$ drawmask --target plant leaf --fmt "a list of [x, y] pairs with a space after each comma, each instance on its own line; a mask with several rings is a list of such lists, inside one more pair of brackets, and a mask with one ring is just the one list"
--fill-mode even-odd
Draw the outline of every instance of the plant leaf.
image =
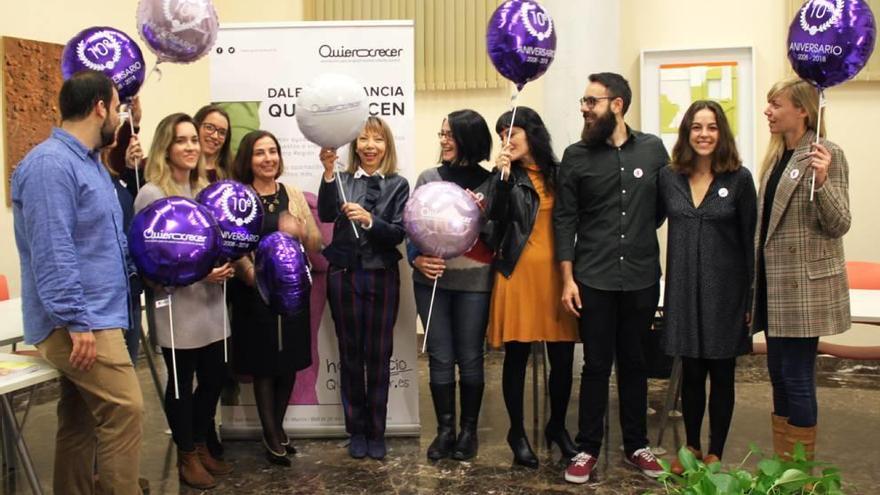
[[726, 473], [718, 473], [709, 475], [709, 479], [719, 492], [726, 495], [734, 492], [738, 485], [736, 478]]
[[757, 464], [762, 473], [768, 476], [777, 476], [781, 472], [782, 468], [782, 463], [775, 459], [763, 459]]
[[697, 468], [697, 462], [695, 457], [693, 453], [684, 446], [678, 451], [678, 457], [686, 471], [695, 471]]
[[799, 482], [803, 482], [813, 479], [809, 475], [800, 470], [796, 469], [788, 469], [778, 478], [774, 484], [774, 486], [778, 486], [784, 484], [795, 483]]

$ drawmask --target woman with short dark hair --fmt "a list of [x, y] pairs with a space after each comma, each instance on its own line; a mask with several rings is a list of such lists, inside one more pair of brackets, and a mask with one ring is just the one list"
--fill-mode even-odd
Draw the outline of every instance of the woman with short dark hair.
[[[411, 243], [408, 247], [408, 253], [413, 269], [414, 294], [419, 315], [424, 326], [430, 310], [433, 284], [437, 284], [427, 343], [429, 357], [430, 387], [438, 423], [437, 436], [427, 450], [427, 457], [432, 460], [451, 457], [457, 460], [466, 460], [475, 456], [477, 451], [477, 425], [484, 386], [483, 360], [485, 336], [492, 283], [492, 252], [481, 239], [467, 253], [449, 260], [420, 253]], [[417, 180], [416, 188], [429, 182], [442, 181], [452, 182], [469, 191], [475, 191], [482, 186], [491, 173], [479, 164], [490, 157], [492, 143], [488, 126], [481, 115], [471, 110], [458, 110], [443, 119], [438, 133], [441, 165], [424, 171]], [[455, 368], [458, 364], [461, 412], [460, 432], [457, 438], [455, 432]]]

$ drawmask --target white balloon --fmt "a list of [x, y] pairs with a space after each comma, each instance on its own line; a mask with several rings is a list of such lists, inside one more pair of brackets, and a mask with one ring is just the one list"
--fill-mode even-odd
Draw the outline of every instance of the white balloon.
[[296, 119], [300, 130], [308, 140], [324, 148], [338, 148], [350, 142], [360, 134], [369, 115], [368, 103], [363, 87], [358, 81], [347, 75], [331, 73], [325, 73], [320, 75], [302, 89], [296, 103]]

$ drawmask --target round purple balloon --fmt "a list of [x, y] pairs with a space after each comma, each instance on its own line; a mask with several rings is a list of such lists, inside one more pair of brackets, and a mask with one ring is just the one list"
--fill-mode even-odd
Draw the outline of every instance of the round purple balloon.
[[309, 307], [312, 281], [307, 258], [304, 248], [296, 239], [283, 232], [275, 232], [261, 239], [256, 252], [255, 265], [256, 285], [263, 300], [273, 311], [285, 315], [297, 314]]
[[788, 40], [788, 57], [795, 72], [803, 79], [822, 89], [842, 83], [854, 77], [867, 63], [873, 51], [876, 37], [876, 23], [872, 12], [865, 0], [807, 0], [797, 13], [790, 26]]
[[424, 184], [415, 190], [405, 206], [404, 215], [404, 226], [410, 240], [421, 253], [446, 259], [450, 259], [464, 254], [474, 246], [477, 240], [482, 226], [480, 209], [467, 192], [459, 186], [450, 182], [438, 181]]
[[214, 46], [219, 26], [218, 18], [211, 0], [140, 0], [137, 12], [137, 23], [140, 34], [149, 47], [157, 56], [160, 62], [191, 63], [203, 57]]
[[214, 267], [220, 251], [222, 237], [216, 221], [206, 209], [194, 201], [183, 197], [172, 196], [156, 200], [134, 216], [128, 235], [130, 253], [141, 274], [146, 278], [165, 286], [185, 286], [204, 279]]
[[112, 79], [116, 86], [122, 101], [135, 96], [145, 80], [145, 65], [141, 49], [128, 35], [112, 27], [91, 27], [81, 31], [66, 44], [62, 54], [61, 65], [62, 75], [65, 80], [81, 70], [92, 70], [102, 72]]
[[510, 0], [502, 3], [491, 16], [487, 29], [487, 48], [490, 59], [501, 75], [515, 83], [519, 91], [528, 82], [538, 78], [545, 72], [554, 59], [556, 46], [556, 36], [553, 20], [540, 4], [529, 0]]
[[236, 259], [256, 249], [259, 242], [264, 212], [261, 203], [251, 188], [239, 182], [231, 180], [223, 180], [212, 184], [201, 191], [197, 196], [196, 201], [201, 204], [211, 213], [218, 223], [223, 240], [221, 248], [221, 256], [230, 259]]

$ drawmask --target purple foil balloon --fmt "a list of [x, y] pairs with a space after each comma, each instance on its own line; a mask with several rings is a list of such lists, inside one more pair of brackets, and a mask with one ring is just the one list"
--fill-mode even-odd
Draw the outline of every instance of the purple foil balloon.
[[191, 63], [203, 57], [214, 46], [219, 26], [218, 18], [211, 0], [140, 0], [137, 12], [137, 23], [140, 34], [149, 47], [157, 56], [160, 62]]
[[221, 248], [221, 256], [230, 259], [236, 259], [256, 249], [259, 242], [264, 214], [262, 204], [250, 187], [233, 180], [223, 180], [210, 185], [201, 191], [195, 200], [201, 204], [211, 213], [218, 223], [223, 240]]
[[309, 307], [312, 281], [307, 258], [304, 248], [297, 240], [283, 232], [275, 232], [261, 239], [256, 252], [255, 265], [256, 285], [263, 300], [273, 311], [285, 315], [297, 314]]
[[81, 31], [68, 42], [63, 50], [61, 67], [62, 75], [65, 80], [81, 70], [92, 70], [102, 72], [113, 80], [119, 93], [120, 100], [125, 100], [135, 96], [145, 80], [145, 65], [141, 49], [131, 38], [121, 31], [111, 27], [91, 27]]
[[219, 255], [222, 237], [216, 221], [206, 209], [194, 201], [183, 197], [173, 196], [156, 200], [134, 216], [128, 236], [130, 253], [141, 274], [145, 277], [164, 286], [185, 286], [201, 280], [211, 272]]
[[528, 82], [538, 78], [545, 72], [554, 59], [556, 46], [556, 36], [553, 20], [541, 5], [533, 1], [525, 0], [509, 0], [501, 4], [495, 11], [490, 19], [487, 29], [487, 46], [489, 57], [501, 75], [515, 83], [519, 91]]
[[828, 88], [853, 78], [867, 63], [873, 51], [876, 37], [876, 23], [872, 12], [865, 0], [807, 0], [797, 13], [789, 28], [788, 45], [788, 57], [794, 70], [801, 78], [810, 82], [821, 89]]
[[404, 226], [410, 240], [420, 252], [445, 259], [449, 259], [462, 255], [473, 247], [477, 240], [481, 229], [481, 213], [479, 207], [464, 189], [454, 183], [440, 181], [427, 183], [415, 189], [404, 210]]

